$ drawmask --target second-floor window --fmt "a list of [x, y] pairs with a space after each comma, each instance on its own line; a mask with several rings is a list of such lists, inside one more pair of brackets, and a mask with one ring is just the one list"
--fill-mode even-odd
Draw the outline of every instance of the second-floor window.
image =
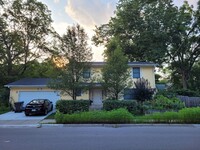
[[140, 68], [138, 67], [134, 67], [133, 70], [133, 78], [140, 78]]
[[83, 78], [87, 78], [85, 79], [90, 78], [91, 73], [90, 70], [91, 69], [86, 69], [88, 70], [84, 70], [83, 73]]

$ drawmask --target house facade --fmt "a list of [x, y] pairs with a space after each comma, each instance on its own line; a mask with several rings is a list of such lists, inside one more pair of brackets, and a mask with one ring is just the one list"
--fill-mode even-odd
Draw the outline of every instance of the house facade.
[[[25, 78], [5, 85], [6, 88], [7, 86], [10, 90], [10, 102], [12, 103], [20, 101], [24, 101], [25, 106], [29, 101], [33, 99], [37, 99], [44, 98], [51, 100], [54, 104], [55, 106], [56, 101], [60, 99], [66, 100], [70, 100], [72, 98], [65, 94], [64, 95], [61, 91], [57, 91], [53, 89], [48, 88], [47, 86], [50, 80], [51, 79], [45, 78]], [[90, 69], [83, 72], [83, 78], [90, 80], [93, 80], [92, 84], [93, 84], [91, 89], [87, 90], [82, 90], [80, 89], [77, 93], [77, 99], [91, 100], [92, 101], [94, 105], [101, 105], [103, 100], [107, 98], [104, 91], [103, 90], [101, 85], [102, 73], [102, 69], [105, 64], [105, 62], [91, 62], [91, 67]], [[129, 62], [128, 64], [130, 73], [130, 77], [129, 77], [132, 82], [135, 82], [138, 78], [142, 78], [147, 79], [150, 83], [151, 88], [156, 88], [155, 83], [155, 75], [154, 71], [156, 64], [147, 62]], [[125, 90], [122, 96], [121, 94], [121, 99], [133, 99], [134, 97], [133, 93], [129, 91], [135, 88], [134, 87], [134, 83], [133, 86], [129, 89], [125, 89]]]

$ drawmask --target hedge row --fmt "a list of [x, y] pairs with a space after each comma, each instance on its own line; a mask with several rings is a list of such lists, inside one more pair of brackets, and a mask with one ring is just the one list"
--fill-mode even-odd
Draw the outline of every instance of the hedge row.
[[131, 123], [131, 122], [133, 119], [133, 115], [126, 110], [127, 109], [120, 109], [109, 111], [94, 111], [78, 113], [70, 114], [65, 114], [58, 112], [56, 112], [55, 118], [57, 123], [68, 124], [88, 123]]
[[122, 100], [124, 101], [116, 100], [105, 100], [103, 103], [103, 109], [107, 111], [115, 110], [116, 109], [123, 108], [127, 109], [130, 113], [135, 114], [137, 114], [141, 111], [139, 110], [140, 108], [138, 104], [137, 101], [133, 100]]
[[80, 112], [89, 111], [90, 101], [88, 100], [58, 100], [56, 104], [56, 109], [60, 112], [64, 114], [71, 114], [76, 112]]

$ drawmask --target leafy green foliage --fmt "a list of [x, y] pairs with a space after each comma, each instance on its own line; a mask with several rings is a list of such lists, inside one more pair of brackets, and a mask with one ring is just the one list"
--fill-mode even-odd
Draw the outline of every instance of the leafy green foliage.
[[56, 104], [56, 109], [60, 112], [66, 114], [71, 114], [77, 112], [89, 111], [90, 101], [88, 100], [58, 100]]
[[0, 107], [2, 105], [8, 107], [9, 105], [9, 90], [5, 88], [0, 88]]
[[196, 107], [198, 108], [185, 108], [181, 110], [178, 112], [172, 112], [156, 113], [148, 115], [136, 117], [134, 117], [133, 122], [134, 123], [200, 123], [200, 107]]
[[179, 115], [180, 119], [181, 120], [185, 123], [200, 123], [200, 107], [195, 107], [197, 108], [186, 108], [179, 111]]
[[61, 69], [55, 66], [55, 65], [52, 59], [45, 59], [47, 60], [43, 60], [43, 62], [39, 62], [35, 60], [30, 62], [29, 66], [26, 71], [23, 75], [22, 77], [28, 78], [26, 77], [35, 78], [53, 78], [59, 76], [61, 73]]
[[112, 41], [114, 42], [114, 48], [111, 53], [112, 53], [107, 56], [106, 64], [103, 68], [102, 70], [103, 86], [104, 90], [107, 92], [107, 96], [110, 98], [118, 99], [119, 97], [119, 93], [120, 93], [126, 88], [129, 86], [130, 86], [128, 80], [130, 73], [128, 69], [128, 63], [127, 59], [124, 55], [121, 49], [117, 44], [116, 41]]
[[10, 108], [1, 104], [0, 105], [0, 114], [2, 114], [10, 111]]
[[55, 37], [55, 33], [51, 25], [52, 21], [50, 12], [47, 7], [47, 6], [42, 3], [35, 0], [25, 0], [27, 1], [19, 0], [13, 0], [15, 1], [6, 2], [4, 6], [0, 8], [2, 10], [0, 13], [0, 70], [1, 68], [0, 76], [4, 77], [2, 79], [11, 78], [11, 82], [12, 81], [24, 74], [26, 70], [29, 66], [31, 61], [40, 58], [44, 52], [47, 53], [53, 51], [52, 40], [48, 37]]
[[53, 80], [49, 85], [49, 87], [53, 89], [60, 90], [65, 94], [69, 95], [74, 100], [76, 100], [76, 92], [77, 90], [86, 88], [86, 84], [84, 87], [83, 83], [86, 81], [82, 78], [82, 72], [85, 70], [90, 69], [89, 62], [91, 61], [92, 57], [91, 49], [87, 44], [87, 36], [83, 28], [82, 28], [77, 24], [76, 26], [68, 27], [66, 32], [61, 39], [61, 43], [60, 48], [61, 51], [59, 55], [66, 60], [66, 62], [65, 66], [63, 66], [61, 75]]
[[173, 91], [178, 95], [187, 96], [193, 97], [191, 96], [200, 96], [196, 91], [194, 91], [187, 89], [180, 89], [178, 90]]
[[139, 111], [138, 108], [139, 110], [138, 106], [137, 101], [133, 100], [126, 100], [128, 101], [122, 100], [123, 101], [117, 100], [107, 100], [103, 101], [103, 109], [107, 111], [113, 110], [121, 108], [123, 108], [127, 109], [130, 113], [134, 114], [138, 114]]
[[143, 78], [139, 78], [135, 83], [134, 81], [135, 87], [136, 88], [134, 92], [135, 92], [135, 96], [137, 101], [142, 102], [144, 102], [146, 100], [151, 100], [154, 93], [154, 91], [150, 86], [150, 82], [149, 84], [148, 80], [146, 80]]
[[195, 91], [200, 94], [200, 75], [199, 77], [200, 73], [200, 60], [199, 62], [195, 64], [191, 71], [190, 76], [189, 83], [189, 87], [190, 89]]
[[125, 109], [121, 109], [123, 108], [115, 110], [109, 111], [96, 111], [86, 112], [71, 114], [63, 114], [59, 112], [56, 113], [55, 118], [57, 123], [71, 124], [76, 123], [112, 123], [129, 123], [132, 121], [133, 117], [131, 113], [130, 113]]
[[157, 95], [153, 101], [151, 101], [152, 109], [161, 110], [176, 110], [176, 111], [181, 109], [185, 107], [184, 103], [177, 98], [176, 97], [170, 98], [168, 98], [162, 95]]
[[171, 3], [171, 1], [164, 1], [156, 0], [152, 1], [140, 0], [129, 0], [125, 1], [123, 0], [119, 0], [116, 12], [116, 16], [111, 18], [109, 23], [96, 28], [96, 35], [93, 39], [96, 44], [102, 43], [110, 40], [109, 37], [112, 38], [113, 36], [119, 38], [119, 43], [122, 48], [128, 56], [131, 61], [144, 61], [163, 62], [165, 58], [164, 59], [164, 55], [167, 49], [167, 45], [164, 43], [167, 41], [168, 35], [167, 31], [170, 26], [172, 21], [170, 20], [173, 15], [175, 9]]
[[[149, 1], [143, 0], [119, 0], [115, 14], [115, 16], [110, 19], [109, 23], [96, 28], [96, 34], [93, 39], [96, 44], [108, 42], [114, 37], [119, 39], [119, 44], [122, 48], [128, 57], [130, 61], [152, 61], [161, 64], [164, 62], [169, 64], [171, 70], [174, 75], [178, 76], [181, 84], [181, 88], [187, 89], [189, 85], [190, 74], [193, 66], [199, 60], [200, 54], [199, 45], [200, 21], [200, 3], [198, 2], [196, 9], [189, 5], [187, 0], [181, 7], [175, 6], [172, 0], [153, 0]], [[175, 78], [173, 81], [177, 81]]]

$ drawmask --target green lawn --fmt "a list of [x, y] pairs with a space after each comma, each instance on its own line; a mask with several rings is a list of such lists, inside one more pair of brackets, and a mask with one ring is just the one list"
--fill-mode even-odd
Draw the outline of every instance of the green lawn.
[[45, 119], [56, 119], [54, 117], [56, 113], [57, 112], [53, 113], [46, 117]]

